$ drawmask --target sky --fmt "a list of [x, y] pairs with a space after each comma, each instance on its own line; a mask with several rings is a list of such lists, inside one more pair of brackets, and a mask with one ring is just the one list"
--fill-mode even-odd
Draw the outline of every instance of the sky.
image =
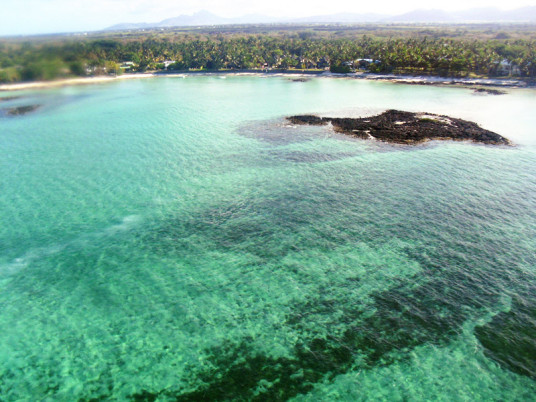
[[1, 0], [0, 23], [0, 36], [44, 33], [79, 32], [103, 29], [114, 24], [126, 22], [154, 22], [184, 14], [190, 14], [202, 10], [206, 10], [223, 17], [236, 17], [248, 14], [260, 14], [278, 17], [303, 17], [344, 12], [353, 13], [364, 13], [399, 14], [417, 9], [440, 9], [451, 11], [482, 7], [496, 7], [500, 9], [510, 9], [536, 5], [536, 0], [468, 0], [454, 0], [438, 3], [432, 3], [428, 0], [392, 0], [372, 1], [338, 0], [297, 0], [293, 1], [283, 0], [224, 0], [77, 0]]

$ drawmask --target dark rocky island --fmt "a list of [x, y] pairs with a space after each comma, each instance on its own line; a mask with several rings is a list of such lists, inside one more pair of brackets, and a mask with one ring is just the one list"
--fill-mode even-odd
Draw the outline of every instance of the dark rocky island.
[[343, 118], [321, 117], [313, 115], [299, 115], [286, 118], [294, 124], [311, 125], [326, 125], [331, 122], [336, 131], [366, 139], [376, 139], [387, 142], [409, 144], [413, 144], [431, 140], [466, 140], [480, 143], [509, 145], [510, 141], [500, 135], [480, 127], [476, 123], [446, 116], [427, 113], [416, 113], [394, 110], [389, 110], [379, 115], [363, 118]]

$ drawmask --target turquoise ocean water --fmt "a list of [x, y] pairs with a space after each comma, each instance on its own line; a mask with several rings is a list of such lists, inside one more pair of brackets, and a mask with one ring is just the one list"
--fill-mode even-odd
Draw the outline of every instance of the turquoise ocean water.
[[[500, 96], [475, 94], [470, 90], [339, 79], [317, 79], [297, 83], [281, 77], [206, 77], [123, 80], [107, 84], [16, 93], [20, 98], [0, 101], [0, 400], [10, 401], [139, 400], [344, 400], [536, 400], [536, 91], [519, 89]], [[416, 146], [391, 145], [345, 137], [325, 127], [294, 127], [283, 120], [289, 114], [318, 113], [333, 116], [373, 115], [389, 108], [445, 114], [471, 120], [514, 141], [514, 147], [497, 147], [458, 142], [433, 142]], [[23, 116], [7, 116], [1, 109], [28, 104], [40, 104], [38, 110]]]

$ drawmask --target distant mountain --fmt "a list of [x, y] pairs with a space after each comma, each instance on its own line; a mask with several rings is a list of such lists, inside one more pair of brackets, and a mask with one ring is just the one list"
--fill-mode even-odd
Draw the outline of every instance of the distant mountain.
[[283, 20], [280, 18], [267, 16], [256, 14], [248, 14], [250, 15], [245, 15], [241, 17], [230, 19], [232, 24], [258, 24], [273, 23], [280, 22]]
[[452, 15], [442, 10], [429, 10], [419, 9], [421, 10], [416, 10], [406, 13], [388, 18], [387, 21], [392, 22], [402, 22], [419, 23], [440, 22], [444, 23], [451, 22], [455, 22], [456, 18]]
[[342, 13], [290, 19], [285, 19], [254, 14], [233, 18], [227, 18], [221, 17], [207, 11], [200, 11], [191, 15], [182, 15], [153, 23], [122, 23], [109, 27], [104, 30], [128, 30], [182, 26], [193, 26], [239, 24], [289, 23], [363, 23], [367, 22], [376, 23], [404, 22], [409, 23], [454, 23], [475, 22], [479, 23], [490, 22], [536, 22], [536, 6], [530, 6], [517, 9], [505, 11], [490, 7], [484, 8], [477, 8], [455, 12], [447, 12], [439, 9], [417, 10], [395, 16], [371, 13], [356, 14], [350, 13]]
[[499, 21], [503, 19], [506, 12], [498, 9], [490, 7], [484, 8], [475, 8], [457, 12], [453, 13], [457, 19], [467, 21], [473, 21], [477, 22], [484, 21], [488, 22], [491, 21]]
[[536, 22], [536, 6], [529, 6], [517, 9], [504, 11], [496, 8], [477, 8], [451, 13], [457, 21], [470, 22]]
[[519, 9], [503, 12], [505, 21], [517, 21], [524, 22], [522, 21], [536, 22], [536, 6], [527, 6]]
[[427, 10], [415, 10], [411, 12], [387, 18], [386, 21], [395, 22], [426, 23], [438, 22], [439, 23], [463, 23], [471, 22], [478, 23], [501, 22], [536, 22], [536, 6], [531, 6], [518, 9], [505, 11], [495, 8], [488, 7], [486, 8], [477, 8], [455, 12], [446, 12], [442, 10], [435, 9]]
[[218, 16], [207, 11], [200, 11], [191, 15], [183, 15], [163, 20], [156, 25], [159, 27], [183, 26], [208, 25], [218, 25], [227, 23], [227, 19]]
[[235, 18], [227, 18], [221, 17], [207, 11], [203, 10], [190, 15], [181, 15], [176, 17], [170, 18], [154, 23], [123, 23], [112, 26], [105, 30], [142, 29], [181, 26], [196, 26], [215, 25], [238, 24], [253, 24], [277, 22], [281, 21], [276, 18], [253, 14], [243, 16]]
[[128, 30], [133, 30], [140, 29], [151, 28], [155, 26], [155, 24], [147, 23], [121, 23], [109, 27], [104, 29], [107, 30], [113, 31]]
[[386, 19], [391, 16], [383, 14], [367, 13], [362, 14], [348, 13], [339, 13], [337, 14], [324, 15], [307, 17], [289, 20], [288, 22], [305, 23], [355, 23], [374, 22], [378, 22]]

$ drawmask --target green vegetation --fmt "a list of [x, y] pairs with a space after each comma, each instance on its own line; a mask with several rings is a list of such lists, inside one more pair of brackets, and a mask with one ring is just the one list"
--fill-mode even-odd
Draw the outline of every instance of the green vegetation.
[[161, 31], [142, 31], [102, 33], [85, 36], [18, 38], [0, 40], [0, 82], [49, 80], [61, 77], [107, 74], [119, 74], [125, 71], [167, 70], [172, 71], [199, 70], [290, 69], [320, 70], [329, 69], [333, 72], [346, 73], [360, 69], [376, 73], [423, 74], [450, 76], [506, 76], [532, 78], [536, 77], [536, 30], [534, 26], [504, 26], [498, 27], [480, 26], [366, 26], [236, 26], [200, 29], [172, 29]]

